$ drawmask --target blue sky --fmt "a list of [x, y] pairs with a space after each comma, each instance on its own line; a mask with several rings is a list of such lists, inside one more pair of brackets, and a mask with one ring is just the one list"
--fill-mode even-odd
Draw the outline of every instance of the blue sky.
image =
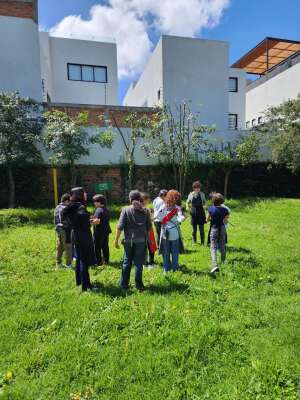
[[[213, 27], [208, 27], [203, 23], [199, 23], [199, 30], [195, 29], [194, 36], [210, 39], [228, 40], [230, 44], [230, 63], [235, 61], [266, 36], [280, 37], [289, 39], [300, 40], [300, 0], [231, 0], [229, 5], [229, 0], [205, 0], [209, 3], [211, 1], [216, 3], [216, 7], [220, 4], [224, 6], [222, 10], [222, 15]], [[152, 0], [159, 2], [165, 2], [166, 6], [163, 10], [158, 10], [159, 26], [153, 27], [150, 11], [141, 18], [147, 26], [148, 39], [144, 36], [144, 46], [148, 43], [148, 50], [139, 49], [141, 59], [137, 67], [133, 66], [134, 74], [122, 73], [119, 85], [119, 98], [121, 102], [131, 80], [138, 75], [141, 66], [141, 62], [145, 62], [147, 57], [144, 53], [149, 55], [149, 43], [154, 46], [162, 32], [181, 34], [186, 37], [186, 30], [182, 15], [174, 15], [174, 6], [176, 0], [170, 3], [170, 13], [173, 12], [171, 21], [168, 15], [167, 3], [171, 0]], [[97, 0], [39, 0], [39, 23], [42, 28], [51, 29], [66, 17], [70, 15], [80, 15], [82, 20], [90, 20], [89, 12], [92, 6], [97, 5], [107, 6], [109, 1], [113, 1], [117, 4], [116, 8], [120, 9], [130, 0], [107, 0], [106, 2]], [[189, 4], [194, 4], [199, 0], [185, 0], [187, 8]], [[112, 37], [116, 36], [112, 25], [112, 29], [106, 28]], [[137, 40], [142, 37], [139, 30], [142, 27], [137, 25]], [[130, 18], [127, 26], [133, 26]], [[178, 25], [178, 21], [182, 23], [183, 29]], [[176, 26], [172, 27], [172, 19]], [[64, 29], [69, 30], [65, 23]], [[103, 10], [99, 8], [99, 14]], [[187, 9], [187, 14], [191, 11]], [[187, 19], [187, 24], [191, 23]], [[158, 27], [162, 25], [162, 30]]]

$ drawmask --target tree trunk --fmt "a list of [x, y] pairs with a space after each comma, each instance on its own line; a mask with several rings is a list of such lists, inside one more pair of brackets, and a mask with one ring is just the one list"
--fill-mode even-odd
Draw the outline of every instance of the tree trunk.
[[226, 199], [228, 195], [228, 190], [229, 178], [231, 174], [231, 170], [226, 170], [225, 174], [224, 185], [224, 198]]
[[15, 206], [15, 181], [12, 168], [11, 165], [8, 165], [7, 168], [8, 183], [9, 191], [9, 198], [8, 207], [10, 208], [14, 208]]

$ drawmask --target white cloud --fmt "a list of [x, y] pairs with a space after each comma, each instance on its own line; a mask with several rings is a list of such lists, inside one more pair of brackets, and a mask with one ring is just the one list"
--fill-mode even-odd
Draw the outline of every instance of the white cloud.
[[149, 31], [154, 28], [157, 33], [174, 34], [184, 36], [200, 36], [202, 28], [210, 28], [218, 24], [225, 8], [229, 6], [230, 0], [108, 0], [107, 5], [101, 4], [93, 6], [90, 11], [90, 18], [85, 20], [80, 16], [67, 16], [49, 31], [55, 35], [79, 35], [109, 37], [114, 37], [117, 43], [118, 53], [119, 76], [123, 78], [128, 77], [134, 77], [141, 72], [149, 56], [153, 46], [149, 36]]

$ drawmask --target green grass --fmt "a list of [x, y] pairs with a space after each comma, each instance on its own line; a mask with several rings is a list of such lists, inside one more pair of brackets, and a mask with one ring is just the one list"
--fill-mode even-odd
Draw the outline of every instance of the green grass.
[[228, 260], [217, 279], [212, 279], [208, 273], [210, 264], [209, 249], [191, 245], [189, 221], [184, 222], [183, 228], [189, 253], [181, 257], [181, 271], [165, 279], [160, 268], [144, 272], [144, 280], [147, 290], [143, 293], [132, 290], [126, 295], [119, 288], [121, 250], [112, 250], [112, 267], [91, 270], [92, 280], [100, 286], [100, 292], [80, 295], [74, 283], [73, 271], [54, 269], [54, 232], [50, 224], [26, 225], [0, 230], [0, 307], [0, 399], [21, 400], [162, 399], [206, 399], [227, 400], [299, 399], [299, 330], [300, 204], [299, 200], [255, 200], [231, 203], [235, 227], [230, 227]]

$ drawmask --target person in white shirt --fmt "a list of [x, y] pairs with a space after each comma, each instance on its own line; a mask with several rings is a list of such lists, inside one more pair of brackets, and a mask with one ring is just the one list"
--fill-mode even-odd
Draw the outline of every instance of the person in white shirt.
[[157, 217], [159, 213], [159, 212], [164, 206], [165, 205], [164, 200], [166, 196], [168, 191], [164, 189], [161, 189], [157, 197], [155, 198], [153, 202], [154, 219], [154, 223], [156, 230], [157, 238], [157, 242], [158, 244], [160, 240], [161, 230], [161, 223]]

